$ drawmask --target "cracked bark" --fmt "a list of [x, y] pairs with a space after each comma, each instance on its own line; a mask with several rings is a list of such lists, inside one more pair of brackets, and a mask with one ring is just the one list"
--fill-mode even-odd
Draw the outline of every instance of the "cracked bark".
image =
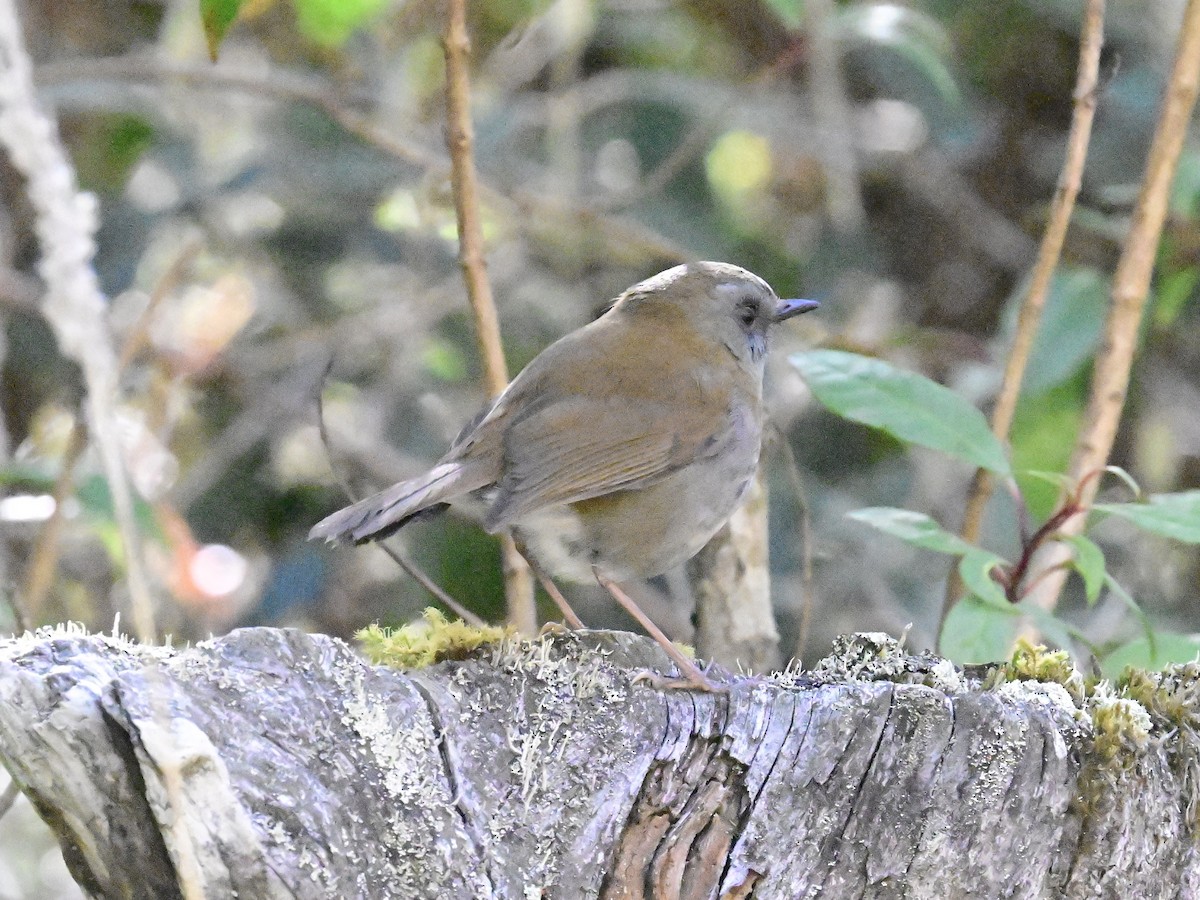
[[[1075, 707], [1059, 686], [1017, 681], [992, 690], [938, 662], [865, 636], [847, 644], [814, 676], [729, 677], [727, 695], [662, 692], [631, 683], [631, 672], [666, 665], [657, 647], [633, 635], [591, 632], [491, 648], [474, 658], [408, 674], [369, 666], [339, 640], [292, 631], [248, 629], [183, 650], [141, 647], [121, 640], [62, 630], [0, 642], [0, 759], [59, 836], [72, 872], [93, 896], [177, 897], [181, 860], [198, 864], [206, 896], [462, 898], [744, 898], [1197, 897], [1196, 792], [1200, 770], [1193, 668], [1175, 676], [1169, 719], [1151, 710], [1151, 733], [1100, 748], [1090, 706]], [[185, 790], [166, 793], [163, 772], [174, 766]]]

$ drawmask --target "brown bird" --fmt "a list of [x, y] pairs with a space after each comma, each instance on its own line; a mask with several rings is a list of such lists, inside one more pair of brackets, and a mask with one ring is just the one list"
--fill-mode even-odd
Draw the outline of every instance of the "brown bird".
[[[819, 306], [811, 300], [780, 300], [763, 279], [735, 265], [701, 261], [671, 268], [631, 287], [601, 317], [558, 340], [537, 356], [455, 441], [435, 467], [330, 515], [312, 528], [309, 537], [357, 544], [386, 537], [416, 517], [468, 498], [482, 498], [487, 505], [482, 525], [490, 532], [523, 528], [550, 514], [574, 557], [590, 565], [598, 580], [657, 638], [685, 674], [685, 687], [712, 688], [707, 681], [613, 582], [658, 575], [696, 554], [735, 511], [756, 470], [762, 442], [764, 366], [771, 326]], [[568, 621], [579, 622], [566, 606]]]

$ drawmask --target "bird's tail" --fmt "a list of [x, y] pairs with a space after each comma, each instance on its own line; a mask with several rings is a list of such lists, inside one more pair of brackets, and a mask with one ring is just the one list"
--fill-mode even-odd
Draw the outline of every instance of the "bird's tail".
[[310, 540], [320, 538], [333, 543], [351, 542], [357, 544], [385, 538], [419, 515], [439, 512], [448, 505], [448, 501], [485, 486], [489, 480], [473, 477], [471, 464], [455, 461], [440, 464], [421, 476], [397, 484], [333, 513], [313, 526], [308, 535]]

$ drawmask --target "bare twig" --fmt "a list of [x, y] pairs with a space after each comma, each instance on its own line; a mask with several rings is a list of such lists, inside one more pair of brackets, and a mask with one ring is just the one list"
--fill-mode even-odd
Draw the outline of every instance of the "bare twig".
[[[400, 550], [382, 542], [377, 542], [377, 546], [430, 594], [465, 622], [478, 627], [483, 626], [485, 622], [446, 592]], [[325, 419], [322, 387], [332, 365], [332, 358], [317, 392], [317, 418], [319, 434], [336, 481], [349, 501], [355, 502], [360, 498], [352, 489], [335, 462], [335, 458]]]
[[[459, 257], [475, 321], [477, 339], [483, 366], [486, 390], [490, 397], [497, 397], [507, 385], [508, 377], [500, 336], [498, 317], [486, 272], [477, 179], [473, 156], [473, 128], [470, 116], [470, 88], [467, 62], [470, 46], [466, 25], [465, 0], [449, 0], [447, 23], [443, 38], [446, 67], [446, 94], [447, 110], [446, 141], [451, 159], [451, 176], [459, 236]], [[502, 555], [509, 622], [522, 633], [531, 635], [537, 626], [531, 573], [509, 534], [502, 537]]]
[[53, 488], [54, 509], [40, 530], [31, 558], [22, 593], [25, 613], [31, 625], [36, 623], [57, 569], [61, 536], [65, 522], [64, 506], [73, 488], [75, 468], [87, 445], [87, 426], [81, 416], [75, 423], [62, 456], [61, 467]]
[[20, 791], [15, 780], [10, 779], [3, 792], [0, 792], [0, 818], [3, 818], [12, 807], [20, 793]]
[[156, 312], [166, 298], [178, 285], [201, 249], [200, 241], [192, 241], [185, 245], [168, 268], [157, 281], [146, 305], [127, 335], [119, 356], [117, 366], [119, 373], [123, 373], [130, 363], [147, 343], [151, 326]]
[[815, 597], [813, 583], [813, 561], [811, 531], [811, 519], [807, 495], [794, 452], [782, 431], [777, 427], [772, 427], [770, 445], [782, 454], [786, 474], [795, 494], [795, 499], [800, 511], [800, 533], [802, 548], [802, 570], [800, 616], [794, 655], [795, 659], [802, 660], [809, 636]]
[[[1183, 15], [1176, 52], [1132, 222], [1113, 279], [1110, 309], [1095, 365], [1088, 407], [1067, 473], [1078, 486], [1080, 512], [1065, 523], [1060, 532], [1065, 536], [1080, 535], [1100, 481], [1087, 475], [1103, 470], [1107, 463], [1123, 409], [1142, 316], [1148, 293], [1158, 246], [1168, 206], [1170, 189], [1200, 88], [1200, 0], [1189, 0]], [[1065, 571], [1041, 580], [1040, 572], [1057, 567], [1072, 554], [1069, 545], [1060, 542], [1047, 545], [1035, 558], [1026, 581], [1039, 583], [1025, 598], [1047, 610], [1055, 606], [1066, 576]]]
[[[65, 520], [63, 511], [65, 502], [73, 489], [75, 468], [87, 445], [87, 426], [81, 415], [76, 422], [63, 455], [61, 467], [53, 488], [54, 509], [40, 530], [26, 578], [23, 593], [26, 614], [31, 622], [36, 622], [57, 569], [60, 542]], [[123, 346], [117, 362], [118, 378], [145, 343], [153, 315], [163, 300], [178, 283], [199, 249], [199, 243], [192, 243], [183, 250], [155, 285], [147, 306], [131, 330]]]
[[[59, 61], [37, 68], [38, 83], [50, 85], [102, 79], [139, 82], [176, 81], [190, 86], [224, 88], [270, 98], [306, 104], [320, 110], [339, 126], [374, 148], [398, 160], [419, 167], [438, 177], [450, 171], [445, 157], [421, 143], [399, 137], [350, 105], [357, 98], [345, 96], [318, 80], [288, 72], [265, 75], [219, 66], [192, 66], [137, 55], [131, 56]], [[573, 227], [591, 230], [616, 247], [636, 251], [668, 262], [681, 262], [696, 256], [647, 226], [619, 217], [599, 214], [594, 210], [566, 205], [550, 195], [524, 191], [514, 192], [510, 197], [485, 184], [477, 184], [482, 199], [504, 211], [510, 221], [521, 222], [568, 219]]]
[[26, 179], [26, 191], [36, 215], [36, 227], [42, 254], [38, 269], [47, 287], [40, 310], [54, 331], [63, 354], [79, 362], [84, 376], [90, 429], [98, 447], [111, 494], [125, 559], [126, 584], [130, 595], [134, 625], [139, 638], [151, 642], [155, 637], [154, 605], [142, 559], [131, 489], [123, 461], [115, 414], [118, 394], [116, 355], [106, 317], [107, 305], [91, 263], [98, 215], [94, 198], [79, 191], [72, 165], [59, 140], [53, 121], [38, 107], [34, 93], [31, 66], [12, 0], [0, 0], [0, 137], [16, 167]]
[[810, 86], [817, 126], [822, 134], [817, 144], [825, 172], [827, 184], [827, 212], [833, 225], [841, 232], [858, 232], [865, 220], [858, 165], [854, 146], [851, 110], [840, 66], [840, 46], [833, 26], [835, 7], [833, 0], [808, 0], [806, 11], [809, 20], [810, 52], [809, 66]]
[[303, 103], [321, 110], [349, 133], [401, 160], [424, 168], [445, 167], [445, 160], [439, 154], [421, 145], [400, 138], [378, 127], [365, 115], [349, 105], [355, 99], [333, 90], [321, 80], [290, 73], [272, 72], [269, 76], [220, 65], [189, 65], [146, 56], [132, 55], [104, 58], [61, 60], [39, 66], [36, 73], [39, 84], [50, 85], [105, 79], [120, 81], [152, 81], [171, 80], [192, 86], [225, 88], [277, 99]]
[[[1088, 0], [1083, 16], [1078, 73], [1074, 95], [1074, 108], [1064, 161], [1046, 228], [1029, 282], [1029, 288], [1020, 310], [1012, 346], [1009, 352], [1002, 383], [991, 417], [992, 431], [1001, 442], [1007, 440], [1020, 393], [1021, 386], [1053, 275], [1057, 267], [1082, 179], [1096, 106], [1106, 0]], [[992, 492], [992, 480], [987, 470], [979, 469], [975, 475], [964, 513], [961, 536], [971, 544], [978, 540], [984, 510]], [[942, 622], [962, 589], [957, 570], [952, 568], [942, 613]]]

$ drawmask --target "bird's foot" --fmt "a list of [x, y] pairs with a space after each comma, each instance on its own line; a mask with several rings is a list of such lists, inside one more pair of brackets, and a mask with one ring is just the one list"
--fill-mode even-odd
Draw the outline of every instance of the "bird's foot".
[[708, 679], [706, 675], [695, 668], [693, 672], [685, 672], [681, 676], [671, 677], [652, 670], [644, 670], [636, 674], [632, 680], [634, 684], [644, 683], [658, 690], [692, 690], [700, 692], [718, 694], [728, 693], [728, 687], [716, 684]]

